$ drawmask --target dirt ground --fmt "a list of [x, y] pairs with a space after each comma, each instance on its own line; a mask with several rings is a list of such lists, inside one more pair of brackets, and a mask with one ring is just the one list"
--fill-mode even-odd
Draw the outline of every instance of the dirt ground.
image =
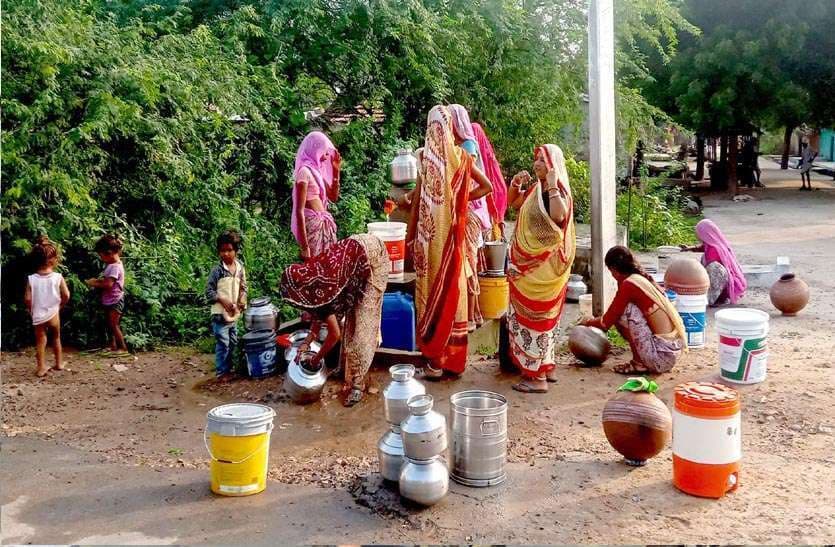
[[[547, 395], [521, 395], [509, 389], [516, 377], [500, 372], [494, 359], [474, 358], [460, 380], [426, 384], [440, 411], [447, 414], [449, 394], [468, 388], [489, 389], [506, 395], [510, 401], [508, 482], [495, 488], [473, 489], [453, 484], [445, 501], [423, 510], [401, 503], [396, 493], [382, 484], [376, 470], [376, 442], [385, 430], [380, 392], [387, 381], [384, 370], [373, 372], [373, 391], [360, 406], [345, 410], [336, 398], [337, 383], [330, 383], [322, 402], [302, 408], [280, 400], [281, 377], [218, 386], [211, 378], [211, 356], [178, 347], [114, 361], [73, 351], [66, 358], [71, 370], [35, 380], [33, 350], [2, 355], [2, 531], [4, 543], [170, 543], [272, 541], [318, 543], [834, 543], [835, 534], [835, 458], [833, 451], [835, 376], [833, 369], [835, 310], [835, 183], [817, 176], [815, 192], [797, 192], [800, 177], [768, 166], [764, 170], [765, 190], [750, 191], [754, 200], [738, 204], [719, 196], [705, 197], [705, 215], [720, 224], [744, 263], [773, 263], [776, 255], [790, 256], [794, 271], [811, 285], [812, 303], [796, 318], [783, 317], [771, 306], [766, 289], [750, 289], [742, 304], [770, 312], [768, 380], [740, 388], [743, 404], [743, 460], [739, 490], [720, 500], [699, 499], [678, 492], [671, 483], [671, 454], [669, 447], [642, 469], [627, 467], [606, 441], [599, 421], [603, 404], [624, 380], [606, 365], [596, 369], [559, 365], [560, 380]], [[278, 413], [271, 443], [269, 486], [265, 493], [247, 498], [218, 498], [208, 492], [207, 456], [202, 438], [206, 412], [213, 406], [232, 401], [262, 401]], [[689, 380], [719, 380], [715, 330], [710, 328], [706, 348], [688, 353], [672, 372], [658, 376], [659, 396], [669, 405], [674, 385]], [[563, 324], [576, 318], [576, 305], [570, 305]]]

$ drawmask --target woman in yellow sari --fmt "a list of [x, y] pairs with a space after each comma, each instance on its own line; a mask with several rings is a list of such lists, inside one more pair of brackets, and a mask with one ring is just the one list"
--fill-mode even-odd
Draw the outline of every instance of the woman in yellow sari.
[[407, 237], [414, 261], [416, 275], [415, 301], [417, 316], [418, 346], [430, 363], [425, 372], [427, 377], [440, 377], [444, 370], [460, 375], [466, 367], [468, 314], [466, 267], [466, 226], [469, 200], [477, 199], [491, 192], [490, 182], [484, 176], [477, 187], [471, 190], [473, 157], [457, 145], [453, 133], [451, 115], [447, 107], [439, 105], [432, 108], [428, 116], [426, 136], [419, 167], [419, 175], [412, 203], [412, 212]]
[[563, 154], [560, 148], [550, 143], [536, 148], [534, 166], [535, 182], [525, 170], [514, 176], [508, 194], [509, 205], [518, 211], [517, 221], [511, 246], [508, 276], [510, 285], [510, 301], [507, 324], [509, 339], [509, 358], [521, 370], [522, 380], [512, 388], [525, 393], [547, 393], [549, 380], [554, 381], [555, 355], [559, 322], [565, 299], [567, 283], [575, 255], [575, 232], [573, 214], [573, 201]]

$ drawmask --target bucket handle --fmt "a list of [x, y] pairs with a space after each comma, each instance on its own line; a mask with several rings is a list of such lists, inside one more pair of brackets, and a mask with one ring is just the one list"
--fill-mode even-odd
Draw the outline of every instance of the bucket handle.
[[[480, 427], [480, 431], [482, 435], [487, 436], [498, 435], [498, 426], [499, 422], [495, 419], [489, 419], [487, 420], [482, 420]], [[489, 431], [485, 431], [486, 428]]]
[[[208, 431], [204, 428], [204, 436], [203, 434], [204, 445], [209, 455], [212, 460], [220, 463], [235, 464], [235, 465], [243, 463], [247, 461], [257, 454], [263, 447], [263, 445], [257, 448], [247, 456], [240, 460], [234, 461], [226, 460], [222, 460], [215, 457], [211, 450], [209, 446], [208, 439]], [[271, 424], [270, 427], [267, 431], [268, 434], [267, 439], [269, 439], [269, 434], [273, 428]]]

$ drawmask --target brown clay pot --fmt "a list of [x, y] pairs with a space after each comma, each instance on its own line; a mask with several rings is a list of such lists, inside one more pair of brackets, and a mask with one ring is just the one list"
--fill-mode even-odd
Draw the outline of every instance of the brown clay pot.
[[665, 288], [671, 289], [677, 293], [686, 295], [693, 294], [703, 294], [707, 292], [710, 286], [710, 280], [706, 270], [698, 261], [688, 258], [677, 258], [671, 262], [666, 271], [664, 277]]
[[772, 285], [770, 292], [770, 298], [773, 305], [785, 315], [790, 316], [796, 315], [800, 311], [808, 304], [810, 294], [808, 285], [801, 279], [792, 273], [788, 273], [781, 276], [779, 280]]
[[624, 456], [627, 464], [634, 465], [644, 465], [647, 459], [655, 456], [664, 448], [671, 438], [672, 420], [670, 412], [666, 405], [652, 393], [644, 392], [619, 391], [606, 403], [602, 415], [603, 429], [611, 446]]
[[571, 352], [581, 361], [587, 365], [594, 366], [602, 364], [608, 356], [611, 349], [611, 345], [605, 333], [598, 328], [579, 325], [574, 327], [569, 334], [568, 346]]

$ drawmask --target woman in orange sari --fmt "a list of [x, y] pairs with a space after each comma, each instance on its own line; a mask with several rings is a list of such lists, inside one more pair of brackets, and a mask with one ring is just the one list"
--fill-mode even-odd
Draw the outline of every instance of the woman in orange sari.
[[430, 363], [425, 371], [427, 377], [440, 377], [445, 370], [460, 375], [466, 367], [468, 314], [466, 269], [466, 227], [469, 201], [483, 197], [492, 190], [489, 181], [484, 176], [475, 189], [470, 188], [474, 158], [456, 144], [452, 126], [452, 117], [447, 107], [439, 105], [432, 108], [428, 116], [425, 144], [421, 156], [418, 181], [412, 201], [413, 208], [407, 238], [412, 251], [416, 274], [415, 300], [417, 316], [418, 346]]
[[520, 370], [523, 379], [512, 388], [525, 393], [543, 393], [548, 391], [548, 381], [554, 381], [555, 355], [559, 322], [565, 299], [567, 283], [575, 255], [575, 237], [573, 213], [573, 201], [563, 154], [560, 148], [552, 144], [546, 144], [535, 149], [534, 171], [537, 179], [531, 183], [531, 176], [524, 171], [514, 176], [508, 194], [508, 202], [518, 213], [511, 249], [508, 275], [510, 286], [510, 301], [507, 324], [509, 339], [509, 357]]

